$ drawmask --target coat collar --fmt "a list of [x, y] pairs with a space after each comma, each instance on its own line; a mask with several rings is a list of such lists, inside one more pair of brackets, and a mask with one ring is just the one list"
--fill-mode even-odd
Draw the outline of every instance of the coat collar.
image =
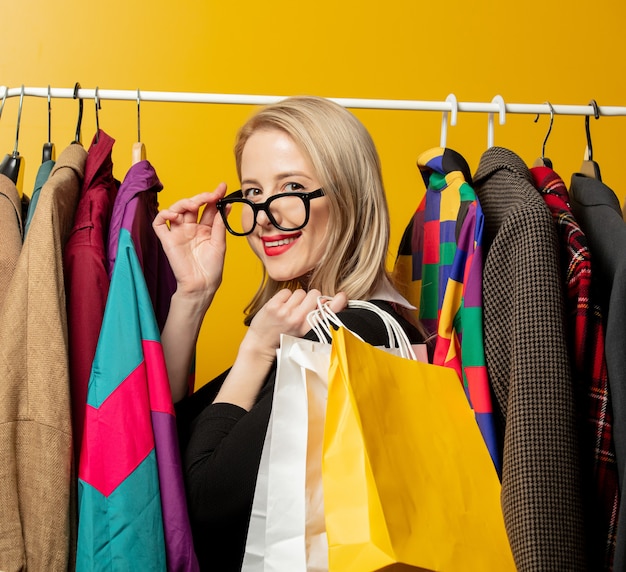
[[618, 198], [612, 189], [599, 180], [591, 177], [588, 177], [580, 173], [573, 173], [571, 180], [570, 194], [575, 197], [578, 203], [584, 206], [594, 206], [605, 205], [615, 210], [621, 216], [622, 212]]
[[451, 179], [455, 176], [459, 177], [464, 181], [471, 185], [472, 181], [471, 171], [467, 162], [461, 154], [449, 148], [435, 147], [419, 155], [417, 161], [417, 165], [428, 188], [432, 172], [438, 173], [447, 179]]
[[526, 163], [514, 152], [502, 147], [492, 147], [484, 152], [480, 160], [479, 166], [474, 177], [474, 181], [477, 186], [490, 177], [496, 172], [501, 170], [505, 170], [514, 175], [526, 180], [530, 185], [534, 185], [533, 177]]

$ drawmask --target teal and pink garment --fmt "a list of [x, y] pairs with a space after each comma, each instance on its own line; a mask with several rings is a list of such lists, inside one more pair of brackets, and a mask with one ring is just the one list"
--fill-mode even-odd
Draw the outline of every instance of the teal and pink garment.
[[434, 148], [419, 156], [417, 163], [427, 188], [424, 196], [403, 236], [394, 270], [394, 279], [406, 288], [403, 294], [418, 307], [421, 323], [436, 337], [432, 363], [454, 368], [461, 381], [498, 474], [501, 470], [501, 457], [493, 413], [491, 390], [486, 369], [484, 349], [482, 295], [483, 243], [483, 213], [471, 184], [471, 173], [464, 158], [452, 149]]
[[186, 506], [174, 411], [157, 322], [140, 263], [129, 230], [123, 227], [119, 232], [118, 249], [102, 326], [88, 388], [84, 433], [79, 469], [77, 571], [118, 570], [123, 569], [197, 571], [198, 565], [194, 550]]

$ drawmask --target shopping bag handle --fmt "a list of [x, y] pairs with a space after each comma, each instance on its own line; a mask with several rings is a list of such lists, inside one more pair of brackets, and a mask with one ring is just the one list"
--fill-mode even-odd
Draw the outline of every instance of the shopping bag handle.
[[[394, 317], [371, 302], [362, 300], [349, 300], [346, 307], [365, 309], [371, 311], [379, 316], [386, 328], [389, 347], [398, 348], [401, 356], [408, 359], [417, 360], [413, 347], [405, 331]], [[349, 330], [341, 321], [335, 312], [330, 309], [329, 303], [332, 298], [324, 296], [319, 296], [317, 302], [317, 308], [307, 314], [307, 321], [320, 342], [324, 344], [330, 344], [332, 326], [343, 327]], [[364, 341], [357, 333], [349, 331], [359, 339]]]

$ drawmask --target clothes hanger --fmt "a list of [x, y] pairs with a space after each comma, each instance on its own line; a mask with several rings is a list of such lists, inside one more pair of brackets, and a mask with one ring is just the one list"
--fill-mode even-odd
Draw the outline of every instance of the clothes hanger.
[[[451, 126], [455, 126], [457, 122], [458, 108], [458, 104], [456, 96], [453, 94], [449, 94], [446, 98], [446, 102], [451, 104], [450, 118], [449, 122]], [[441, 131], [440, 140], [440, 147], [445, 149], [447, 138], [448, 116], [449, 111], [444, 111], [442, 117]]]
[[[580, 173], [588, 177], [598, 179], [596, 180], [602, 181], [599, 164], [593, 160], [593, 154], [590, 127], [590, 119], [589, 115], [585, 115], [585, 126], [587, 143], [582, 165], [580, 171]], [[596, 120], [599, 119], [600, 114], [598, 104], [593, 98], [589, 103], [593, 108], [593, 113]]]
[[95, 144], [99, 143], [99, 130], [100, 132], [99, 123], [99, 111], [101, 108], [101, 104], [98, 93], [98, 86], [96, 86], [94, 92], [95, 113], [96, 127]]
[[133, 144], [132, 151], [132, 166], [142, 161], [147, 159], [146, 150], [145, 145], [141, 142], [140, 125], [140, 91], [141, 90], [137, 89], [137, 142]]
[[[551, 160], [545, 156], [545, 151], [547, 142], [551, 132], [554, 120], [555, 111], [551, 103], [548, 100], [546, 103], [550, 109], [550, 121], [548, 129], [543, 142], [541, 156], [533, 163], [533, 167], [542, 167], [544, 166], [552, 169], [553, 165]], [[538, 121], [540, 114], [537, 115], [534, 121], [535, 123]]]
[[82, 145], [81, 136], [81, 128], [83, 113], [83, 99], [78, 97], [78, 93], [80, 88], [80, 83], [76, 82], [74, 89], [73, 95], [73, 99], [78, 99], [79, 103], [79, 110], [76, 129], [75, 139], [70, 144], [77, 144]]
[[[3, 160], [0, 164], [0, 173], [3, 174], [13, 181], [18, 191], [19, 197], [23, 196], [21, 190], [22, 188], [23, 172], [20, 168], [24, 158], [19, 155], [18, 149], [19, 133], [24, 94], [24, 85], [22, 85], [21, 89], [17, 120], [15, 144], [12, 154], [6, 154]], [[7, 87], [4, 98], [6, 98]], [[4, 99], [3, 101], [2, 107], [4, 107]]]
[[[492, 102], [497, 104], [499, 108], [498, 115], [499, 113], [499, 124], [501, 125], [505, 124], [506, 120], [506, 106], [503, 98], [501, 95], [497, 95], [493, 98]], [[490, 112], [488, 115], [488, 139], [487, 144], [488, 148], [493, 147], [494, 143], [494, 113]]]
[[55, 147], [51, 140], [51, 94], [50, 85], [48, 85], [48, 139], [46, 143], [44, 143], [42, 153], [42, 163], [51, 160], [55, 160]]

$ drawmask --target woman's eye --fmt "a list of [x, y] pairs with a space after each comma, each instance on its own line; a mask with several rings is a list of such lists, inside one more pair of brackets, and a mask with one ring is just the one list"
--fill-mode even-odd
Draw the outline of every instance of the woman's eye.
[[260, 189], [254, 188], [249, 188], [251, 189], [246, 189], [242, 190], [243, 197], [249, 199], [251, 199], [259, 196], [263, 193]]
[[288, 183], [286, 186], [286, 191], [291, 192], [296, 192], [300, 191], [304, 189], [304, 186], [298, 183]]

